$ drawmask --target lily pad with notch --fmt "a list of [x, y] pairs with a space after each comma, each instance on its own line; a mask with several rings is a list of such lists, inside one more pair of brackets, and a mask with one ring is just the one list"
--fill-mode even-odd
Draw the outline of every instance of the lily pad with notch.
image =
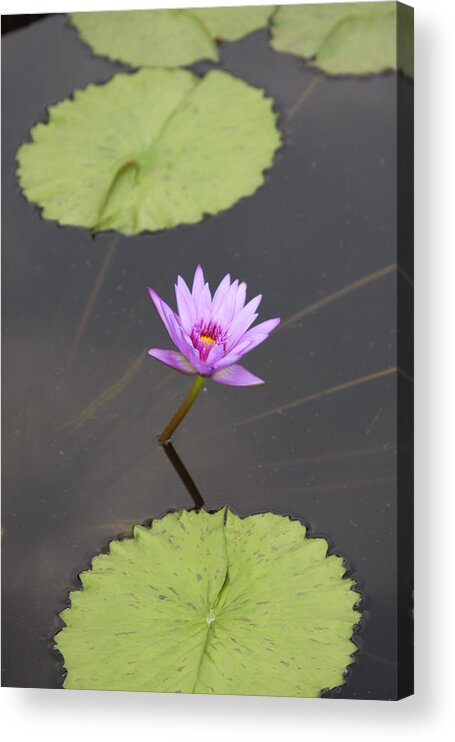
[[84, 91], [76, 91], [73, 98], [49, 107], [49, 123], [38, 123], [31, 131], [32, 142], [23, 144], [17, 152], [19, 182], [27, 199], [42, 207], [42, 215], [63, 225], [83, 226], [96, 231], [112, 229], [130, 235], [194, 223], [230, 207], [243, 197], [253, 194], [264, 181], [264, 171], [272, 165], [274, 154], [281, 142], [272, 101], [264, 92], [225, 72], [213, 71], [200, 78], [188, 71], [144, 69], [135, 73], [117, 75], [104, 85], [89, 85]]
[[331, 75], [362, 75], [378, 73], [399, 68], [409, 77], [413, 77], [413, 9], [396, 2], [355, 2], [351, 3], [330, 3], [319, 5], [296, 5], [279, 7], [273, 19], [271, 45], [276, 51], [285, 52], [304, 58], [309, 66], [313, 66]]
[[132, 539], [110, 542], [109, 553], [94, 557], [91, 569], [81, 574], [82, 589], [70, 593], [70, 606], [60, 614], [65, 626], [54, 638], [68, 672], [64, 684], [66, 688], [314, 697], [341, 684], [356, 648], [351, 637], [360, 617], [355, 605], [360, 601], [353, 580], [347, 577], [341, 557], [328, 553], [327, 542], [321, 538], [308, 538], [304, 525], [285, 516], [268, 513], [241, 518], [225, 508], [216, 512], [178, 511], [152, 522], [151, 527], [134, 526]]
[[71, 13], [69, 17], [83, 39], [97, 54], [138, 67], [148, 66], [169, 67], [185, 66], [202, 59], [218, 61], [218, 40], [235, 41], [254, 31], [267, 25], [270, 16], [274, 10], [274, 6], [254, 7], [143, 10]]

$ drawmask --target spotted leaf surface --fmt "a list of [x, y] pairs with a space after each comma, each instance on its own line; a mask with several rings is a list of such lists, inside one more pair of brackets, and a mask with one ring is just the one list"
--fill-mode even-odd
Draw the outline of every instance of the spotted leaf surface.
[[[306, 59], [308, 63], [332, 75], [347, 74], [362, 75], [400, 68], [410, 78], [413, 74], [413, 9], [395, 2], [359, 2], [330, 4], [281, 6], [274, 17], [272, 33], [272, 45], [275, 50], [297, 55]], [[399, 29], [399, 44], [397, 44], [397, 29]]]
[[26, 198], [42, 207], [42, 216], [65, 225], [85, 226], [95, 231], [113, 229], [126, 234], [153, 231], [199, 221], [207, 214], [214, 214], [233, 205], [241, 197], [251, 195], [264, 181], [263, 171], [272, 165], [273, 156], [281, 141], [271, 100], [265, 97], [264, 92], [224, 72], [214, 70], [201, 79], [188, 71], [143, 69], [133, 74], [120, 74], [104, 85], [89, 85], [84, 91], [76, 91], [73, 99], [65, 100], [49, 108], [49, 123], [38, 123], [31, 131], [31, 142], [21, 146], [17, 153], [19, 181]]
[[308, 538], [300, 522], [269, 513], [241, 518], [224, 509], [216, 513], [179, 511], [154, 522], [150, 528], [134, 526], [134, 538], [110, 543], [109, 553], [93, 558], [92, 569], [81, 574], [82, 590], [70, 593], [70, 607], [61, 614], [65, 626], [54, 639], [65, 660], [67, 688], [110, 689], [172, 692], [315, 697], [323, 690], [340, 685], [355, 648], [351, 637], [359, 616], [354, 606], [359, 598], [351, 579], [346, 578], [341, 557], [327, 554], [326, 540]]
[[144, 66], [175, 67], [188, 65], [200, 59], [218, 60], [217, 40], [237, 40], [253, 31], [266, 25], [274, 7], [239, 7], [229, 8], [145, 10], [71, 13], [69, 18], [82, 37], [97, 54], [138, 67]]

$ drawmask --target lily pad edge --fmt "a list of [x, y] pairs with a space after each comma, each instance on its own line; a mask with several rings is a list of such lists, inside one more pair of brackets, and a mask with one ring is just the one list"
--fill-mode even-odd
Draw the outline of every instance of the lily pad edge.
[[361, 649], [361, 636], [364, 631], [367, 618], [364, 606], [365, 596], [353, 571], [346, 558], [336, 551], [329, 537], [321, 535], [311, 535], [312, 526], [300, 518], [287, 513], [276, 513], [272, 511], [259, 511], [241, 516], [230, 505], [224, 505], [218, 508], [210, 509], [204, 508], [168, 508], [160, 515], [146, 519], [140, 523], [132, 523], [128, 531], [121, 531], [98, 550], [90, 556], [85, 566], [78, 567], [73, 571], [69, 586], [65, 590], [63, 604], [55, 615], [55, 623], [56, 627], [49, 636], [49, 649], [59, 662], [58, 681], [58, 687], [63, 689], [68, 672], [64, 663], [64, 657], [57, 644], [56, 637], [67, 625], [60, 614], [71, 608], [71, 592], [80, 592], [84, 589], [81, 577], [83, 573], [92, 571], [94, 559], [101, 555], [109, 555], [112, 543], [135, 539], [135, 528], [142, 528], [150, 529], [155, 521], [161, 521], [167, 516], [183, 512], [206, 513], [211, 516], [225, 510], [224, 523], [229, 512], [241, 520], [260, 515], [275, 515], [300, 524], [305, 530], [305, 538], [325, 541], [327, 546], [326, 557], [334, 556], [341, 559], [344, 570], [342, 580], [350, 580], [352, 584], [350, 590], [358, 595], [358, 599], [353, 605], [353, 612], [357, 613], [358, 617], [353, 626], [350, 640], [354, 647], [350, 655], [350, 661], [343, 673], [343, 681], [338, 685], [333, 687], [320, 689], [319, 698], [336, 697], [349, 680], [357, 663]]
[[84, 86], [73, 89], [69, 95], [44, 107], [42, 116], [29, 128], [27, 137], [22, 141], [15, 154], [16, 175], [21, 196], [36, 209], [41, 219], [52, 222], [61, 228], [81, 229], [89, 232], [93, 239], [98, 233], [107, 234], [119, 234], [125, 237], [147, 237], [183, 227], [190, 227], [200, 224], [210, 217], [214, 217], [230, 210], [245, 199], [253, 196], [266, 184], [267, 178], [274, 168], [277, 155], [285, 145], [285, 134], [283, 128], [283, 112], [279, 109], [276, 99], [263, 87], [250, 83], [239, 76], [216, 66], [203, 74], [198, 74], [187, 68], [150, 68], [150, 70], [162, 70], [168, 73], [181, 72], [194, 77], [200, 83], [213, 73], [225, 75], [262, 94], [262, 100], [268, 103], [274, 126], [277, 142], [268, 163], [261, 169], [255, 186], [250, 188], [232, 202], [214, 211], [200, 209], [197, 218], [180, 222], [175, 225], [144, 229], [138, 232], [130, 232], [110, 226], [98, 229], [96, 225], [89, 226], [75, 223], [48, 210], [56, 208], [48, 203], [41, 205], [37, 200], [31, 200], [27, 194], [28, 185], [24, 185], [22, 174], [23, 164], [20, 159], [23, 149], [37, 144], [34, 137], [34, 130], [41, 126], [52, 127], [56, 125], [54, 109], [67, 102], [76, 103], [77, 95], [83, 95], [92, 88], [101, 89], [109, 85], [118, 77], [139, 75], [149, 68], [141, 67], [117, 71], [108, 79], [101, 82], [91, 81]]

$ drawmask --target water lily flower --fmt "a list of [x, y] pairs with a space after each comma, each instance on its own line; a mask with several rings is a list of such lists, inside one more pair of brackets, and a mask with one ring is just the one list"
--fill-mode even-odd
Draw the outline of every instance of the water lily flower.
[[175, 287], [178, 315], [158, 295], [152, 288], [148, 288], [151, 299], [177, 350], [171, 350], [152, 348], [148, 351], [150, 355], [184, 374], [211, 377], [218, 383], [236, 386], [251, 386], [265, 382], [237, 363], [244, 355], [263, 342], [280, 322], [279, 318], [267, 320], [251, 328], [258, 315], [256, 311], [262, 298], [260, 294], [246, 303], [246, 284], [237, 280], [231, 282], [229, 273], [221, 281], [212, 298], [208, 283], [205, 282], [202, 268], [198, 266], [195, 273], [191, 292], [183, 279], [179, 275]]
[[149, 295], [176, 349], [150, 348], [149, 354], [163, 363], [184, 374], [196, 376], [194, 398], [207, 376], [219, 383], [234, 386], [251, 386], [265, 383], [262, 379], [256, 376], [238, 363], [243, 356], [263, 342], [280, 322], [279, 318], [270, 319], [252, 327], [258, 315], [257, 310], [262, 297], [258, 295], [246, 303], [246, 284], [237, 280], [232, 282], [229, 273], [224, 277], [212, 297], [209, 286], [205, 281], [202, 267], [198, 266], [195, 273], [191, 292], [182, 277], [178, 276], [175, 288], [178, 313], [174, 312], [158, 295], [152, 288], [148, 288]]

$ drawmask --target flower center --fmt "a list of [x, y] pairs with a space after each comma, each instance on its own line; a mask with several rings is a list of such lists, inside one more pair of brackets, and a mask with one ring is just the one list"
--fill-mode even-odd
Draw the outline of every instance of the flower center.
[[211, 321], [204, 324], [196, 324], [193, 328], [191, 335], [191, 340], [195, 349], [197, 350], [202, 361], [207, 361], [210, 353], [213, 347], [221, 345], [224, 346], [226, 341], [226, 334], [216, 322]]
[[205, 345], [213, 346], [216, 342], [215, 338], [210, 335], [202, 334], [199, 336], [199, 340]]

